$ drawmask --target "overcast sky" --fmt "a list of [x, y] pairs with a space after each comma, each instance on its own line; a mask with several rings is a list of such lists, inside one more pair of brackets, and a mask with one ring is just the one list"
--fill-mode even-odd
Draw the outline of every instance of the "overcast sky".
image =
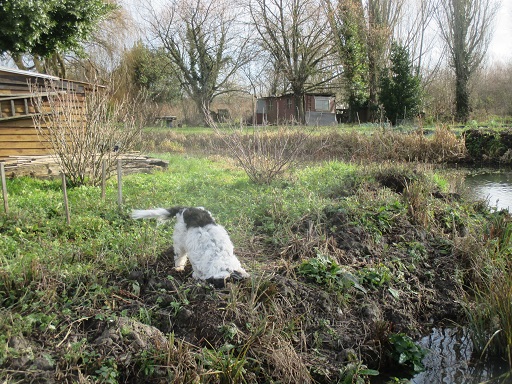
[[[503, 62], [508, 63], [512, 61], [512, 0], [495, 0], [501, 2], [501, 6], [496, 16], [494, 35], [488, 50], [489, 63], [496, 62]], [[140, 2], [137, 0], [120, 0], [120, 4], [129, 10], [135, 18], [139, 18], [135, 9], [134, 5]]]
[[508, 62], [512, 60], [512, 0], [501, 0], [501, 7], [496, 17], [496, 24], [493, 39], [489, 48], [489, 57], [491, 62]]

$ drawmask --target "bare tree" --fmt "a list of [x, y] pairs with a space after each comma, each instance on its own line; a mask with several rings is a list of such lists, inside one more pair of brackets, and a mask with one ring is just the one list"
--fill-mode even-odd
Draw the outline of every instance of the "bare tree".
[[456, 119], [460, 122], [467, 122], [471, 113], [469, 81], [482, 62], [487, 51], [492, 35], [492, 29], [493, 21], [498, 9], [497, 4], [492, 0], [448, 0], [443, 2], [437, 15], [441, 35], [447, 47], [449, 59], [449, 63], [455, 73], [455, 95]]
[[[113, 71], [120, 66], [126, 53], [127, 45], [137, 41], [137, 33], [135, 21], [127, 11], [121, 7], [117, 7], [103, 20], [98, 24], [98, 28], [92, 32], [90, 39], [82, 45], [86, 56], [69, 55], [65, 57], [70, 78], [100, 84], [110, 84], [114, 76]], [[121, 87], [121, 79], [115, 78], [116, 86]]]
[[171, 62], [177, 67], [179, 71], [174, 71], [168, 76], [177, 76], [185, 92], [195, 103], [198, 111], [203, 112], [205, 124], [210, 121], [207, 116], [210, 112], [210, 105], [216, 96], [238, 89], [230, 82], [236, 73], [250, 58], [248, 47], [249, 38], [240, 19], [237, 7], [223, 0], [213, 2], [206, 0], [171, 0], [158, 9], [153, 6], [151, 0], [145, 0], [145, 21], [148, 25], [154, 44], [165, 49]]
[[[303, 97], [306, 92], [317, 89], [325, 85], [335, 77], [332, 73], [332, 63], [328, 60], [334, 51], [329, 28], [326, 28], [327, 21], [319, 0], [255, 0], [250, 2], [250, 11], [253, 23], [261, 39], [261, 46], [271, 55], [275, 68], [284, 75], [294, 96], [297, 109], [297, 121], [305, 122], [305, 115]], [[323, 72], [325, 76], [318, 74]]]
[[395, 39], [401, 42], [402, 45], [408, 49], [415, 64], [416, 75], [426, 75], [424, 69], [428, 69], [428, 72], [435, 73], [439, 70], [443, 56], [438, 54], [434, 55], [433, 52], [439, 41], [436, 38], [436, 33], [434, 33], [432, 24], [435, 23], [435, 14], [441, 0], [405, 0], [408, 12], [404, 13], [397, 26], [395, 33]]

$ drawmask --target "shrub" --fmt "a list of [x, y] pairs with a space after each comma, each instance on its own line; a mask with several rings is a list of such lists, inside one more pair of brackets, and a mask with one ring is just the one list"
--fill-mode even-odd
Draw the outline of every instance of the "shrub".
[[235, 158], [238, 163], [244, 170], [250, 179], [254, 182], [260, 184], [269, 184], [284, 173], [294, 162], [302, 151], [309, 136], [307, 132], [292, 129], [291, 127], [282, 126], [273, 132], [255, 127], [249, 129], [245, 128], [238, 130], [233, 130], [228, 134], [216, 129], [216, 132], [228, 149], [231, 156]]
[[[40, 114], [35, 115], [33, 119], [37, 130], [41, 137], [50, 144], [51, 149], [56, 157], [62, 171], [66, 174], [71, 185], [78, 186], [88, 183], [98, 186], [101, 181], [103, 163], [105, 161], [107, 176], [113, 174], [116, 168], [117, 161], [121, 155], [132, 151], [139, 147], [141, 142], [141, 133], [144, 122], [142, 114], [136, 114], [133, 105], [143, 104], [144, 98], [141, 94], [134, 100], [115, 100], [113, 92], [95, 85], [83, 96], [70, 89], [66, 93], [58, 92], [54, 84], [48, 83], [45, 90], [46, 96], [39, 96], [33, 99], [36, 109]], [[32, 92], [41, 95], [45, 94], [36, 88]]]

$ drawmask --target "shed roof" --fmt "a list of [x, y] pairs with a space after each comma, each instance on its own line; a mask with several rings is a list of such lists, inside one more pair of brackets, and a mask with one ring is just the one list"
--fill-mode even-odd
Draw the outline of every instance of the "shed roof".
[[[285, 94], [275, 95], [262, 97], [258, 98], [259, 100], [270, 99], [292, 97], [295, 95], [292, 93], [287, 93]], [[335, 97], [335, 93], [329, 93], [311, 92], [307, 92], [303, 95], [314, 96], [331, 97]]]
[[55, 76], [45, 74], [41, 74], [36, 72], [23, 70], [15, 69], [7, 67], [0, 66], [0, 73], [6, 73], [24, 76], [27, 77], [35, 77], [42, 78], [50, 80], [60, 80], [60, 78]]

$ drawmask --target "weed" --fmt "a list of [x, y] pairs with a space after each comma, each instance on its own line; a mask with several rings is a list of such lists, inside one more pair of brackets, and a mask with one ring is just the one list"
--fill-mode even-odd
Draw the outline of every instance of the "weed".
[[235, 347], [230, 344], [226, 344], [216, 350], [204, 348], [200, 357], [202, 364], [209, 370], [202, 376], [211, 376], [215, 377], [215, 382], [222, 384], [228, 384], [245, 383], [244, 375], [246, 371], [247, 360], [245, 356], [245, 352], [237, 353]]
[[373, 287], [380, 287], [388, 283], [392, 280], [393, 276], [391, 271], [386, 265], [382, 264], [377, 264], [379, 265], [365, 267], [359, 270], [357, 274], [364, 284]]
[[415, 372], [421, 372], [424, 370], [424, 366], [422, 362], [428, 351], [417, 344], [408, 336], [402, 333], [394, 334], [389, 336], [389, 341], [393, 347], [392, 355], [398, 364], [409, 366]]
[[96, 379], [98, 383], [105, 384], [117, 384], [118, 382], [119, 374], [117, 368], [117, 364], [114, 358], [108, 358], [103, 361], [101, 367], [95, 371], [97, 375]]
[[143, 374], [145, 377], [152, 376], [155, 372], [155, 367], [156, 363], [154, 359], [154, 351], [148, 350], [143, 350], [138, 356], [138, 362], [140, 366], [140, 370]]
[[340, 375], [341, 377], [337, 384], [366, 384], [368, 381], [368, 376], [378, 376], [379, 374], [378, 370], [369, 369], [360, 361], [356, 361], [354, 362], [350, 362], [346, 365], [340, 370]]
[[300, 274], [307, 277], [318, 284], [327, 286], [329, 288], [334, 290], [347, 291], [352, 287], [354, 287], [363, 292], [367, 292], [359, 283], [358, 279], [351, 273], [341, 268], [330, 256], [318, 253], [316, 257], [303, 262], [298, 268], [299, 275]]

